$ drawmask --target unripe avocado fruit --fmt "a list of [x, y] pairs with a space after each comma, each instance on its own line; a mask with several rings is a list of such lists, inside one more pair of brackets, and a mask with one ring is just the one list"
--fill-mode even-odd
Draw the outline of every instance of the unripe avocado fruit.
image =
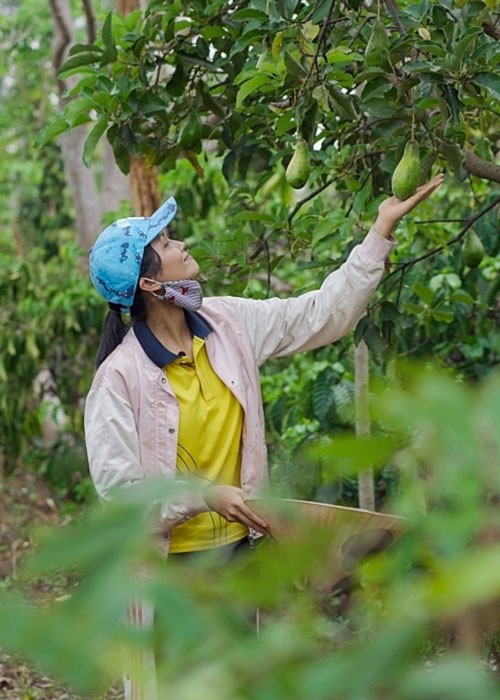
[[300, 134], [297, 137], [294, 153], [286, 169], [286, 179], [289, 185], [295, 189], [299, 189], [305, 186], [308, 180], [310, 173], [309, 150], [308, 146], [304, 138]]
[[484, 257], [484, 248], [481, 240], [477, 234], [472, 228], [465, 235], [462, 246], [463, 263], [470, 268], [474, 268], [478, 266]]
[[401, 200], [405, 200], [414, 194], [419, 184], [421, 172], [421, 165], [418, 144], [415, 140], [410, 140], [406, 145], [403, 155], [396, 167], [392, 176], [392, 190], [394, 195]]
[[187, 118], [182, 127], [179, 137], [179, 142], [182, 148], [186, 150], [193, 150], [199, 145], [202, 134], [202, 126], [201, 121], [197, 113], [193, 110], [188, 114]]

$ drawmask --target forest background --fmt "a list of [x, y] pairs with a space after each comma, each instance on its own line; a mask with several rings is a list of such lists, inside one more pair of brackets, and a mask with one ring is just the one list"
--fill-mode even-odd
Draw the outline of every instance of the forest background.
[[[245, 684], [230, 662], [209, 663], [211, 645], [195, 659], [187, 650], [194, 635], [210, 628], [209, 600], [215, 610], [228, 592], [240, 603], [249, 595], [244, 581], [202, 591], [170, 582], [171, 592], [201, 616], [165, 613], [164, 628], [184, 630], [164, 667], [165, 682], [181, 698], [192, 692], [182, 670], [195, 667], [191, 680], [213, 672], [229, 697], [292, 697], [328, 697], [334, 678], [342, 697], [444, 697], [453, 685], [453, 697], [494, 697], [495, 687], [482, 664], [498, 651], [494, 610], [500, 582], [495, 560], [498, 525], [498, 392], [500, 251], [499, 190], [500, 11], [497, 2], [302, 2], [298, 1], [172, 2], [27, 0], [2, 4], [0, 74], [0, 254], [2, 273], [0, 281], [0, 438], [4, 491], [20, 475], [36, 475], [49, 485], [59, 519], [84, 520], [94, 501], [83, 448], [82, 412], [105, 308], [88, 280], [85, 254], [103, 225], [121, 215], [150, 213], [171, 193], [180, 205], [175, 229], [201, 264], [205, 294], [241, 294], [258, 298], [299, 293], [315, 288], [367, 232], [381, 200], [390, 193], [391, 175], [409, 139], [418, 142], [424, 178], [443, 169], [446, 183], [397, 228], [398, 243], [376, 297], [352, 337], [316, 352], [268, 364], [261, 374], [274, 493], [325, 502], [358, 505], [358, 472], [374, 470], [376, 507], [411, 515], [417, 525], [403, 548], [374, 569], [363, 569], [360, 600], [345, 612], [333, 595], [325, 618], [293, 597], [288, 612], [259, 647], [235, 624], [239, 610], [221, 627], [213, 648], [228, 650], [235, 643], [259, 659], [274, 658], [292, 632], [305, 646], [285, 645], [274, 668], [266, 664], [269, 687], [245, 665]], [[82, 650], [56, 640], [75, 613], [85, 617], [87, 649], [114, 649], [124, 631], [87, 611], [99, 591], [107, 602], [135, 548], [122, 551], [109, 534], [109, 520], [138, 525], [137, 502], [77, 530], [66, 527], [59, 561], [50, 545], [42, 546], [37, 572], [83, 570], [95, 585], [56, 595], [64, 600], [49, 605], [53, 631], [42, 643], [33, 631], [42, 620], [9, 595], [20, 586], [21, 572], [5, 571], [5, 615], [1, 641], [83, 692], [116, 676], [117, 660], [106, 652], [82, 665]], [[361, 442], [351, 437], [356, 424], [355, 347], [368, 347], [373, 436]], [[307, 144], [310, 173], [306, 186], [294, 191], [284, 173], [300, 138]], [[275, 606], [291, 573], [272, 571], [254, 593]], [[421, 617], [395, 619], [394, 612], [409, 611], [403, 596], [418, 602]], [[392, 659], [390, 673], [379, 675], [382, 654]], [[88, 551], [90, 527], [103, 547]], [[369, 670], [354, 678], [351, 663]], [[474, 234], [475, 260], [466, 254]], [[116, 612], [129, 589], [110, 607]], [[433, 672], [421, 673], [431, 656]], [[409, 369], [406, 359], [424, 363]], [[408, 672], [397, 673], [397, 658]]]

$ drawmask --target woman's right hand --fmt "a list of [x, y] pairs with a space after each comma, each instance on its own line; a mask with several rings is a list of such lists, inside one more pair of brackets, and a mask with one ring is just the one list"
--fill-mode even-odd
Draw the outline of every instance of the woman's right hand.
[[386, 238], [388, 238], [401, 219], [411, 211], [421, 202], [432, 194], [442, 183], [444, 179], [444, 174], [440, 173], [424, 185], [418, 187], [415, 193], [405, 200], [400, 200], [394, 196], [389, 197], [382, 202], [378, 209], [378, 216], [373, 227], [378, 234]]
[[204, 488], [204, 498], [208, 509], [216, 512], [230, 522], [238, 522], [265, 535], [268, 534], [267, 523], [260, 517], [246, 504], [245, 499], [246, 495], [244, 491], [237, 487], [229, 485], [212, 484]]

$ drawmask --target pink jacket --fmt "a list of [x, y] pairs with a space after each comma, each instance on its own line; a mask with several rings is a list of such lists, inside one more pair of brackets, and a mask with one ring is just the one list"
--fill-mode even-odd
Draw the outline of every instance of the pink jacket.
[[[239, 400], [244, 409], [245, 417], [242, 441], [241, 488], [250, 495], [256, 495], [267, 486], [267, 465], [263, 410], [260, 390], [259, 367], [267, 358], [285, 356], [326, 345], [349, 333], [360, 318], [382, 275], [386, 258], [394, 244], [371, 230], [362, 243], [354, 248], [345, 263], [326, 278], [320, 289], [294, 298], [255, 300], [232, 297], [206, 298], [199, 313], [214, 329], [206, 337], [206, 349], [214, 370]], [[122, 342], [98, 369], [86, 401], [85, 412], [85, 432], [90, 472], [98, 494], [105, 500], [113, 487], [131, 484], [152, 476], [176, 477], [177, 434], [179, 415], [177, 402], [163, 370], [150, 360], [139, 343], [134, 331], [130, 330]], [[189, 489], [161, 504], [160, 530], [166, 540], [171, 527], [206, 509], [201, 489]]]

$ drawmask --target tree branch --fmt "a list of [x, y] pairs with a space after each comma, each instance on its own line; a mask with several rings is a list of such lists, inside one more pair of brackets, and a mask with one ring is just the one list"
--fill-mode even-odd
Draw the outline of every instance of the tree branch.
[[93, 44], [96, 40], [97, 32], [96, 19], [92, 4], [92, 0], [82, 0], [82, 3], [86, 19], [87, 31], [87, 38], [89, 44]]
[[500, 166], [490, 161], [485, 160], [477, 156], [468, 149], [466, 147], [463, 152], [464, 156], [464, 168], [468, 173], [493, 182], [500, 183]]
[[303, 205], [312, 199], [332, 184], [333, 184], [334, 180], [328, 179], [325, 183], [305, 197], [297, 203], [292, 211], [288, 217], [288, 223], [290, 224], [293, 218]]
[[399, 8], [397, 4], [396, 0], [385, 0], [385, 3], [394, 21], [401, 36], [406, 36], [406, 28], [402, 23], [399, 17]]
[[464, 237], [466, 233], [475, 223], [478, 220], [500, 203], [500, 195], [498, 195], [485, 207], [479, 212], [468, 220], [457, 235], [453, 238], [445, 245], [441, 245], [426, 253], [412, 260], [397, 265], [395, 269], [388, 274], [381, 282], [384, 283], [393, 276], [398, 273], [402, 273], [403, 276], [407, 270], [420, 262], [431, 257], [452, 245], [458, 242]]
[[482, 27], [485, 33], [492, 38], [500, 42], [500, 28], [497, 23], [493, 23], [492, 19], [488, 19], [483, 22]]
[[317, 68], [318, 59], [324, 37], [334, 8], [336, 0], [332, 0], [329, 9], [327, 16], [324, 18], [323, 23], [319, 37], [315, 54], [307, 75], [304, 81], [300, 91], [301, 92], [306, 84], [308, 83], [313, 71], [313, 70]]
[[[67, 49], [73, 39], [71, 26], [66, 5], [60, 0], [49, 0], [49, 3], [53, 18], [55, 29], [53, 44], [53, 58], [52, 58], [55, 74], [57, 76], [63, 63]], [[58, 88], [61, 94], [65, 89], [65, 82], [57, 77]]]

